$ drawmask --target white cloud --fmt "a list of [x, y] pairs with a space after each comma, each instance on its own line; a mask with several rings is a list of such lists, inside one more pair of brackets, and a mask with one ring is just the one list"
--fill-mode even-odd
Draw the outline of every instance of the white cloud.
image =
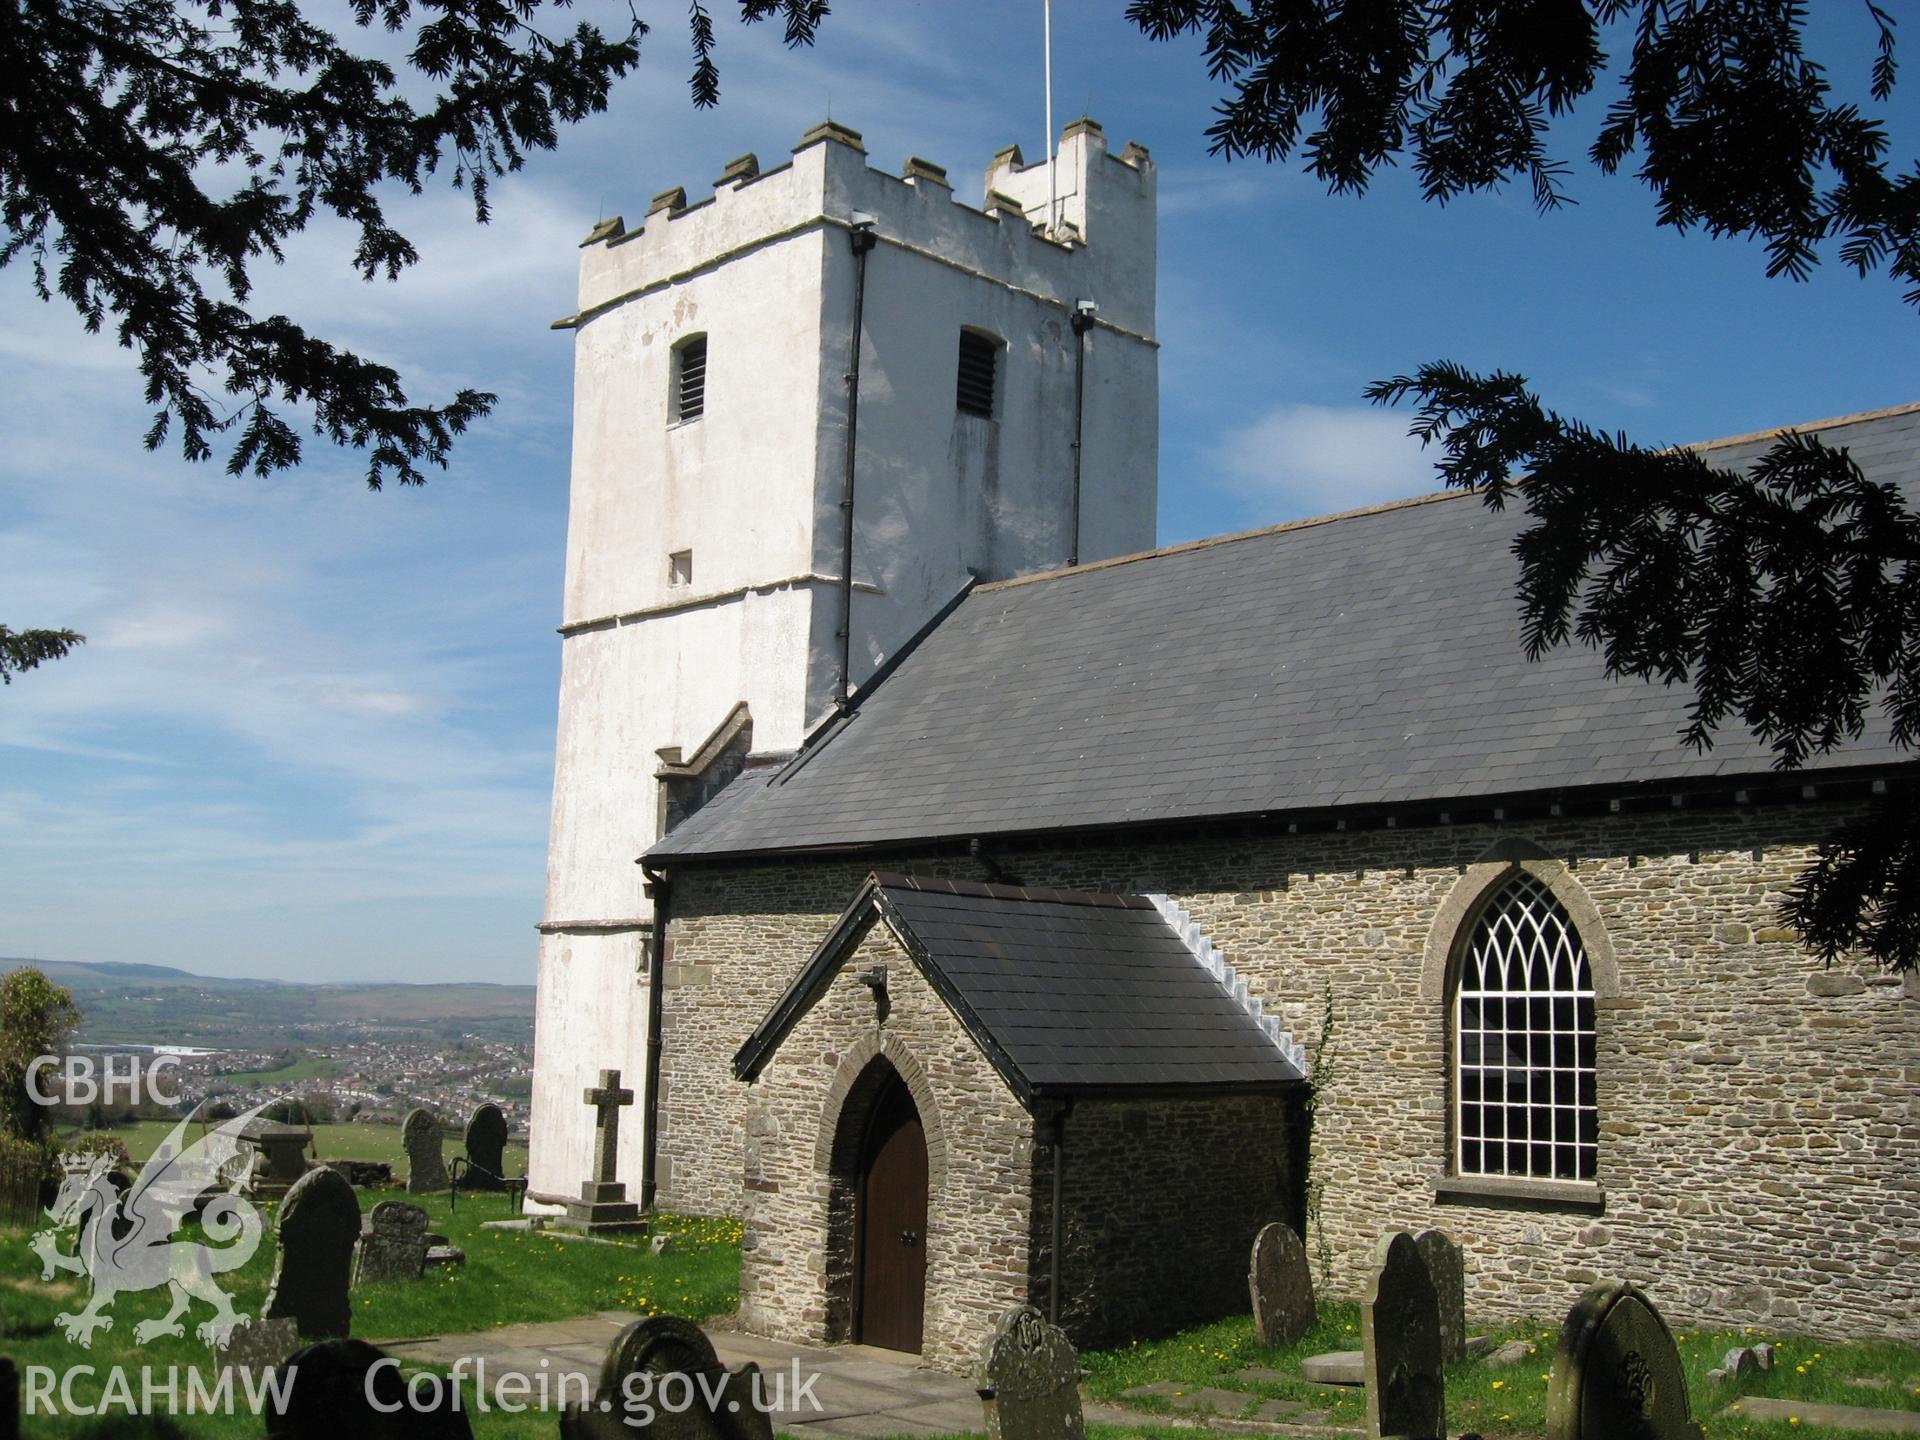
[[1431, 492], [1441, 487], [1431, 458], [1407, 432], [1406, 414], [1369, 408], [1297, 404], [1279, 406], [1225, 437], [1212, 452], [1222, 486], [1241, 497], [1260, 519], [1275, 520], [1333, 512]]

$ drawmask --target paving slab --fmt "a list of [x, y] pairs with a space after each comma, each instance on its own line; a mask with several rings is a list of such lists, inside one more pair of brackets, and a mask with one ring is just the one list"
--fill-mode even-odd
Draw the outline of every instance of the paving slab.
[[1202, 1412], [1233, 1418], [1241, 1417], [1255, 1397], [1244, 1392], [1194, 1385], [1190, 1383], [1166, 1381], [1139, 1385], [1123, 1392], [1123, 1398], [1157, 1397], [1177, 1411]]
[[1790, 1421], [1796, 1418], [1802, 1425], [1891, 1434], [1920, 1434], [1920, 1411], [1888, 1410], [1846, 1405], [1792, 1401], [1773, 1397], [1747, 1397], [1729, 1408], [1725, 1413], [1755, 1420]]

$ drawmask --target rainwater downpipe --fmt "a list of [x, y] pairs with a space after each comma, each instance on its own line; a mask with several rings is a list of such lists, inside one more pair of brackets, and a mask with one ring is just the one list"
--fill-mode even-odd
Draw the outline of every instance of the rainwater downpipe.
[[853, 590], [854, 513], [861, 356], [867, 257], [877, 243], [873, 216], [856, 211], [851, 218], [849, 236], [856, 267], [850, 365], [846, 374], [847, 394], [847, 438], [843, 490], [840, 506], [842, 513], [839, 651], [839, 666], [833, 701], [837, 712], [846, 711], [851, 687], [850, 673]]
[[1051, 1116], [1052, 1146], [1052, 1163], [1050, 1221], [1050, 1265], [1049, 1269], [1047, 1317], [1050, 1324], [1058, 1325], [1063, 1264], [1062, 1247], [1064, 1229], [1062, 1207], [1065, 1126], [1072, 1102], [1065, 1102]]
[[1072, 481], [1069, 568], [1080, 564], [1083, 446], [1085, 399], [1085, 376], [1089, 333], [1094, 326], [1097, 307], [1091, 300], [1079, 300], [1069, 323], [1077, 339], [1075, 374], [1075, 410], [1072, 470]]
[[650, 865], [644, 858], [637, 861], [642, 867], [653, 904], [652, 933], [648, 959], [648, 998], [646, 1060], [642, 1101], [643, 1153], [640, 1205], [643, 1211], [652, 1211], [657, 1194], [657, 1122], [661, 1067], [661, 1046], [663, 1030], [663, 992], [671, 884], [665, 872]]

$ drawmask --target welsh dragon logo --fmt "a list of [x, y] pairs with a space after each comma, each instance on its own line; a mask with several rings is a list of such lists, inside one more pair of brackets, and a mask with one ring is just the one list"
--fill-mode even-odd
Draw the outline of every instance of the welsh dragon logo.
[[[114, 1182], [110, 1156], [68, 1157], [68, 1175], [46, 1215], [52, 1224], [34, 1235], [29, 1244], [43, 1264], [43, 1281], [63, 1272], [86, 1276], [91, 1298], [81, 1310], [54, 1318], [70, 1340], [90, 1349], [95, 1332], [112, 1329], [113, 1317], [107, 1312], [118, 1294], [168, 1287], [172, 1297], [167, 1315], [135, 1325], [135, 1342], [185, 1335], [181, 1319], [196, 1298], [216, 1311], [196, 1327], [196, 1335], [211, 1347], [250, 1317], [236, 1311], [213, 1277], [245, 1266], [260, 1244], [263, 1226], [257, 1209], [235, 1192], [244, 1172], [239, 1132], [265, 1105], [227, 1121], [188, 1144], [191, 1113], [163, 1141], [124, 1194]], [[174, 1238], [191, 1219], [197, 1219], [204, 1240]], [[70, 1254], [59, 1249], [62, 1232], [77, 1228], [77, 1248]]]

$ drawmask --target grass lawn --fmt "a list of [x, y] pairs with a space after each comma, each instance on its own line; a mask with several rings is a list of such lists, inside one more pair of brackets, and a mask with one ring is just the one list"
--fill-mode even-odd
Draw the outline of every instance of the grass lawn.
[[[467, 1252], [468, 1264], [441, 1277], [372, 1287], [354, 1294], [353, 1334], [373, 1342], [475, 1330], [512, 1323], [557, 1319], [597, 1310], [628, 1309], [637, 1316], [664, 1311], [699, 1319], [733, 1311], [737, 1303], [740, 1228], [732, 1221], [661, 1217], [656, 1228], [677, 1238], [667, 1256], [653, 1256], [644, 1240], [619, 1246], [561, 1242], [532, 1232], [483, 1231], [480, 1222], [509, 1215], [512, 1203], [504, 1196], [462, 1196], [457, 1214], [450, 1216], [445, 1195], [411, 1197], [433, 1215], [433, 1227]], [[210, 1353], [189, 1328], [185, 1337], [135, 1344], [136, 1322], [165, 1313], [165, 1291], [123, 1295], [113, 1305], [114, 1325], [83, 1351], [54, 1326], [55, 1314], [73, 1312], [85, 1304], [85, 1290], [70, 1274], [44, 1283], [25, 1230], [0, 1228], [0, 1350], [20, 1367], [45, 1366], [62, 1373], [78, 1365], [95, 1366], [95, 1375], [75, 1381], [75, 1398], [85, 1404], [98, 1400], [109, 1366], [128, 1367], [137, 1399], [140, 1367], [204, 1367]], [[264, 1243], [247, 1266], [222, 1280], [240, 1312], [257, 1315], [271, 1274], [273, 1246]], [[473, 1416], [480, 1440], [551, 1439], [555, 1416], [491, 1414]], [[188, 1417], [182, 1422], [190, 1435], [218, 1440], [258, 1440], [260, 1420], [245, 1415]], [[80, 1437], [90, 1422], [66, 1415], [29, 1419], [26, 1434], [36, 1437]], [[360, 1192], [364, 1209], [400, 1192]], [[197, 1302], [186, 1319], [190, 1327], [211, 1313]]]
[[[1875, 1408], [1920, 1410], [1920, 1349], [1888, 1342], [1826, 1343], [1754, 1330], [1677, 1332], [1693, 1413], [1711, 1437], [1752, 1437], [1756, 1440], [1857, 1435], [1803, 1423], [1755, 1422], [1727, 1409], [1748, 1394]], [[1361, 1425], [1365, 1401], [1360, 1391], [1318, 1386], [1299, 1380], [1260, 1383], [1239, 1380], [1236, 1373], [1251, 1366], [1297, 1375], [1301, 1358], [1326, 1351], [1360, 1348], [1357, 1306], [1323, 1305], [1317, 1328], [1296, 1345], [1271, 1349], [1256, 1343], [1250, 1317], [1236, 1317], [1170, 1337], [1083, 1356], [1090, 1396], [1171, 1414], [1172, 1406], [1158, 1397], [1121, 1401], [1122, 1391], [1153, 1381], [1171, 1381], [1245, 1392], [1248, 1401], [1235, 1419], [1269, 1397], [1303, 1401], [1329, 1413], [1331, 1423]], [[1558, 1326], [1522, 1325], [1486, 1331], [1495, 1346], [1514, 1339], [1527, 1340], [1535, 1352], [1525, 1363], [1497, 1370], [1476, 1359], [1450, 1372], [1446, 1386], [1449, 1433], [1476, 1431], [1488, 1437], [1536, 1437], [1543, 1433], [1547, 1383]], [[1705, 1378], [1730, 1348], [1771, 1340], [1776, 1346], [1776, 1370], [1734, 1386], [1715, 1386]], [[1885, 1382], [1885, 1388], [1865, 1388], [1849, 1383], [1860, 1377]]]
[[[341, 1123], [314, 1125], [315, 1149], [310, 1154], [319, 1158], [384, 1161], [396, 1164], [396, 1174], [406, 1174], [400, 1126]], [[173, 1128], [175, 1121], [153, 1120], [113, 1126], [108, 1132], [119, 1137], [135, 1161], [144, 1161]], [[524, 1173], [526, 1166], [526, 1144], [519, 1140], [510, 1140], [503, 1155], [509, 1175]], [[448, 1159], [462, 1151], [459, 1139], [450, 1137], [444, 1148]], [[198, 1135], [197, 1127], [189, 1134]]]

